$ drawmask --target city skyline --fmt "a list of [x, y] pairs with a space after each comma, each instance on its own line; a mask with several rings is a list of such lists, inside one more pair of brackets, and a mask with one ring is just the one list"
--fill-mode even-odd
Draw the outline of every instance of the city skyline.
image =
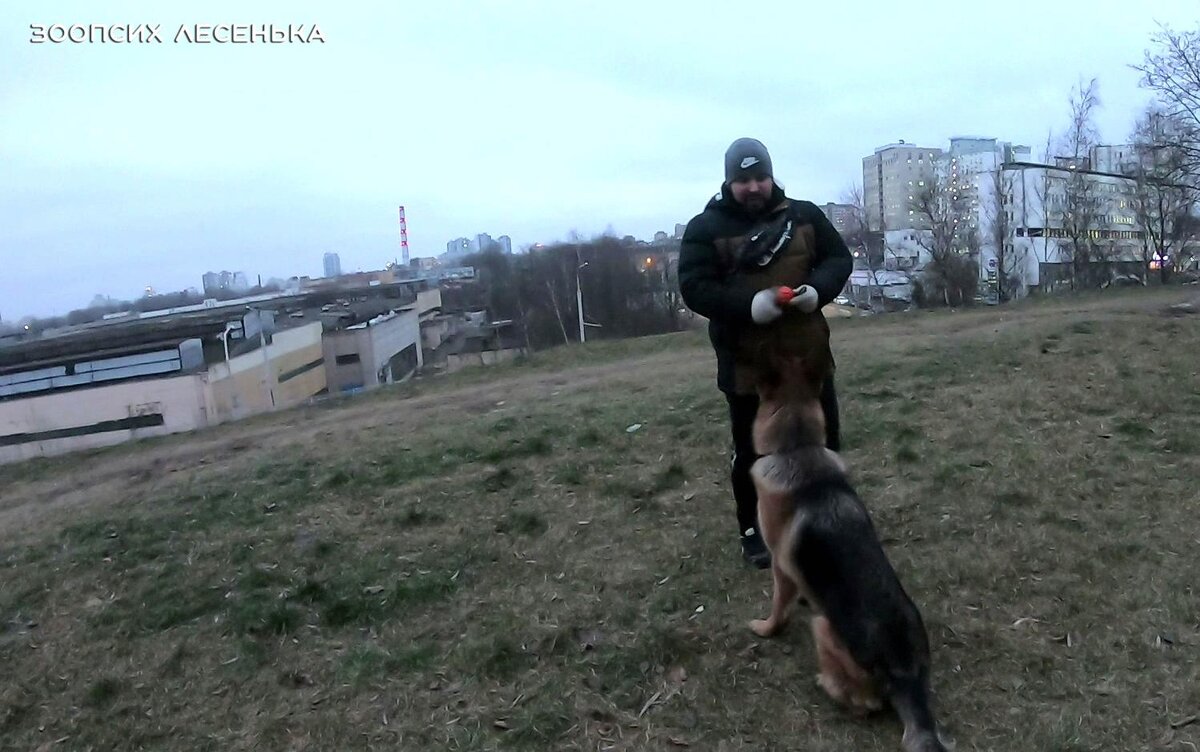
[[[1106, 143], [1123, 143], [1150, 93], [1138, 87], [1137, 65], [1159, 22], [1190, 29], [1196, 18], [1190, 2], [1152, 2], [1136, 13], [1105, 14], [1088, 5], [1011, 4], [1006, 19], [1026, 19], [1020, 41], [957, 5], [937, 4], [916, 17], [900, 9], [873, 9], [854, 20], [852, 53], [835, 34], [814, 36], [798, 48], [772, 48], [752, 61], [711, 54], [727, 42], [727, 20], [680, 5], [619, 4], [581, 11], [582, 19], [533, 7], [315, 9], [265, 3], [245, 21], [320, 24], [325, 42], [305, 44], [31, 44], [29, 24], [92, 22], [90, 4], [58, 3], [50, 16], [32, 3], [16, 6], [0, 35], [0, 65], [13, 73], [0, 83], [0, 159], [7, 167], [0, 181], [0, 317], [55, 316], [86, 305], [97, 293], [133, 300], [149, 285], [160, 291], [195, 288], [206, 269], [242, 268], [252, 280], [321, 275], [321, 254], [334, 248], [345, 270], [380, 268], [402, 255], [395, 207], [405, 205], [412, 258], [438, 256], [463, 227], [503, 228], [514, 249], [603, 233], [649, 238], [693, 217], [720, 185], [723, 149], [740, 135], [761, 138], [771, 151], [777, 177], [790, 195], [822, 205], [842, 202], [845, 189], [861, 180], [861, 156], [886, 143], [942, 144], [958, 133], [977, 133], [1039, 148], [1048, 129], [1065, 127], [1069, 91], [1082, 77], [1100, 79], [1099, 131]], [[246, 14], [232, 3], [212, 4], [202, 14], [124, 2], [107, 11], [175, 27]], [[761, 12], [783, 19], [802, 13], [806, 24], [848, 30], [848, 10], [768, 4]], [[421, 117], [421, 113], [454, 112], [463, 103], [501, 117]], [[904, 52], [929, 39], [937, 39], [937, 54]]]

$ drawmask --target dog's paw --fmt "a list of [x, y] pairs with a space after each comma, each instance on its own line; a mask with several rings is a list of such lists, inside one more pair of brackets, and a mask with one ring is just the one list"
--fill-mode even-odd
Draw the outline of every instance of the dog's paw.
[[838, 681], [831, 676], [825, 673], [820, 673], [815, 676], [815, 682], [831, 699], [840, 704], [846, 704], [847, 699], [845, 690]]
[[864, 718], [869, 716], [882, 710], [883, 706], [878, 697], [872, 694], [867, 694], [855, 693], [848, 698], [847, 705], [852, 715], [859, 718]]
[[778, 625], [774, 623], [769, 619], [756, 619], [749, 622], [749, 627], [754, 633], [760, 637], [767, 638], [774, 636], [778, 631]]

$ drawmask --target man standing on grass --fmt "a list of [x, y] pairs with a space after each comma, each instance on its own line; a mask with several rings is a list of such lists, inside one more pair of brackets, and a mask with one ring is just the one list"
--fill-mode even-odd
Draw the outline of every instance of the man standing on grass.
[[[772, 326], [782, 325], [783, 310], [776, 294], [779, 285], [799, 285], [790, 304], [811, 315], [794, 336], [812, 339], [813, 348], [828, 348], [828, 327], [819, 309], [840, 294], [852, 270], [852, 255], [832, 224], [814, 203], [787, 198], [782, 187], [774, 182], [771, 159], [764, 145], [756, 139], [742, 138], [734, 141], [725, 153], [725, 179], [718, 194], [688, 224], [682, 239], [678, 275], [681, 297], [691, 310], [709, 319], [709, 336], [717, 358], [717, 384], [728, 402], [733, 443], [731, 479], [743, 557], [758, 568], [770, 566], [770, 555], [757, 528], [757, 495], [749, 472], [756, 459], [751, 432], [758, 405], [749, 364], [739, 354], [745, 341]], [[820, 395], [827, 426], [827, 447], [840, 451], [838, 404], [831, 373]]]

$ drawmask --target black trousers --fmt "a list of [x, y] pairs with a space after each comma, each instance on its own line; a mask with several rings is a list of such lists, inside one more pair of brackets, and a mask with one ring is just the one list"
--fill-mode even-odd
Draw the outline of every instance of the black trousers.
[[[726, 392], [725, 395], [729, 406], [733, 445], [730, 479], [735, 500], [739, 534], [750, 528], [757, 528], [757, 494], [749, 471], [758, 457], [753, 447], [752, 429], [758, 406], [757, 395], [739, 395]], [[820, 397], [826, 424], [826, 446], [833, 451], [840, 451], [840, 428], [838, 404], [833, 377], [831, 374], [824, 386]]]

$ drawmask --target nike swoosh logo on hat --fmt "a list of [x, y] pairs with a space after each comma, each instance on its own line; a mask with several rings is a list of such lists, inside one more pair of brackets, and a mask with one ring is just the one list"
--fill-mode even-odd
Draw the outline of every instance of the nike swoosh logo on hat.
[[751, 156], [745, 158], [741, 161], [740, 168], [745, 169], [754, 165], [760, 161], [755, 157]]

